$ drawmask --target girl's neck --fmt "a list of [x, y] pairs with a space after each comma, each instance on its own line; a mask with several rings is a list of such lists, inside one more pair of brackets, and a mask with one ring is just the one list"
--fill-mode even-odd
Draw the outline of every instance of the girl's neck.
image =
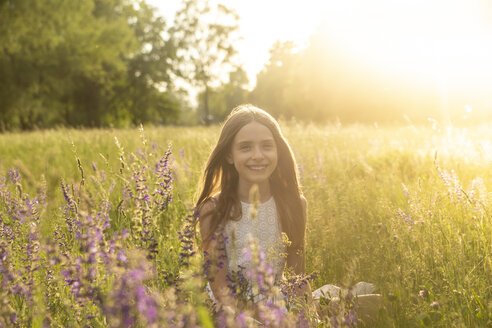
[[[239, 181], [238, 192], [239, 200], [242, 202], [247, 203], [251, 203], [250, 196], [250, 191], [253, 186], [253, 184], [242, 181]], [[258, 184], [259, 202], [263, 203], [269, 200], [272, 196], [270, 185], [269, 181], [266, 181], [263, 183]]]

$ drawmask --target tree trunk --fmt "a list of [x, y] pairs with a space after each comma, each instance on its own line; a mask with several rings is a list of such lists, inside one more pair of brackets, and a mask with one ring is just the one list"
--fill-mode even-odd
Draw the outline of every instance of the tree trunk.
[[209, 90], [208, 83], [205, 84], [204, 99], [204, 122], [206, 126], [209, 126], [211, 122], [208, 99], [209, 97]]

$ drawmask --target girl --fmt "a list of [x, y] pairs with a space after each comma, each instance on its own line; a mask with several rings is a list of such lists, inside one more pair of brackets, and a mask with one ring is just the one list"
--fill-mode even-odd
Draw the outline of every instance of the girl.
[[[249, 235], [256, 237], [260, 248], [265, 252], [274, 249], [274, 256], [270, 260], [277, 283], [286, 268], [296, 274], [305, 274], [305, 257], [306, 201], [300, 190], [294, 156], [275, 119], [264, 111], [251, 105], [242, 105], [233, 110], [223, 125], [218, 142], [211, 154], [204, 170], [203, 183], [196, 206], [199, 216], [199, 225], [202, 238], [202, 246], [206, 259], [223, 259], [225, 265], [215, 262], [213, 278], [210, 282], [211, 297], [222, 304], [230, 303], [228, 299], [227, 275], [241, 268], [246, 270], [250, 269], [250, 264], [243, 251], [248, 244]], [[256, 209], [251, 203], [250, 194], [254, 185], [257, 190], [259, 204]], [[311, 295], [309, 284], [296, 293]], [[288, 246], [282, 243], [282, 233], [285, 233], [289, 241]], [[225, 243], [215, 236], [224, 235]]]

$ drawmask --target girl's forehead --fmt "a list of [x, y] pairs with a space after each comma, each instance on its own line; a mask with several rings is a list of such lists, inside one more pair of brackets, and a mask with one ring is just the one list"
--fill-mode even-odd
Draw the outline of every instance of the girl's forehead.
[[234, 142], [238, 143], [240, 142], [255, 141], [259, 141], [274, 140], [273, 135], [269, 128], [258, 122], [254, 121], [247, 124], [240, 129], [234, 138]]

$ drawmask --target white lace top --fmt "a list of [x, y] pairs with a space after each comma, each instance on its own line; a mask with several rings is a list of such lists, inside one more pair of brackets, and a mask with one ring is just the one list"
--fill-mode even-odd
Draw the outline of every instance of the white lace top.
[[251, 268], [251, 264], [247, 259], [244, 253], [244, 249], [248, 247], [249, 235], [258, 240], [258, 244], [265, 255], [267, 260], [271, 265], [277, 281], [281, 278], [284, 270], [285, 260], [285, 247], [282, 241], [281, 227], [278, 218], [275, 202], [273, 196], [266, 202], [258, 205], [256, 218], [251, 217], [251, 211], [252, 205], [247, 203], [241, 202], [242, 210], [242, 216], [239, 221], [232, 220], [227, 222], [224, 232], [227, 239], [226, 246], [226, 250], [229, 268], [230, 271], [236, 271], [242, 267], [248, 272]]

